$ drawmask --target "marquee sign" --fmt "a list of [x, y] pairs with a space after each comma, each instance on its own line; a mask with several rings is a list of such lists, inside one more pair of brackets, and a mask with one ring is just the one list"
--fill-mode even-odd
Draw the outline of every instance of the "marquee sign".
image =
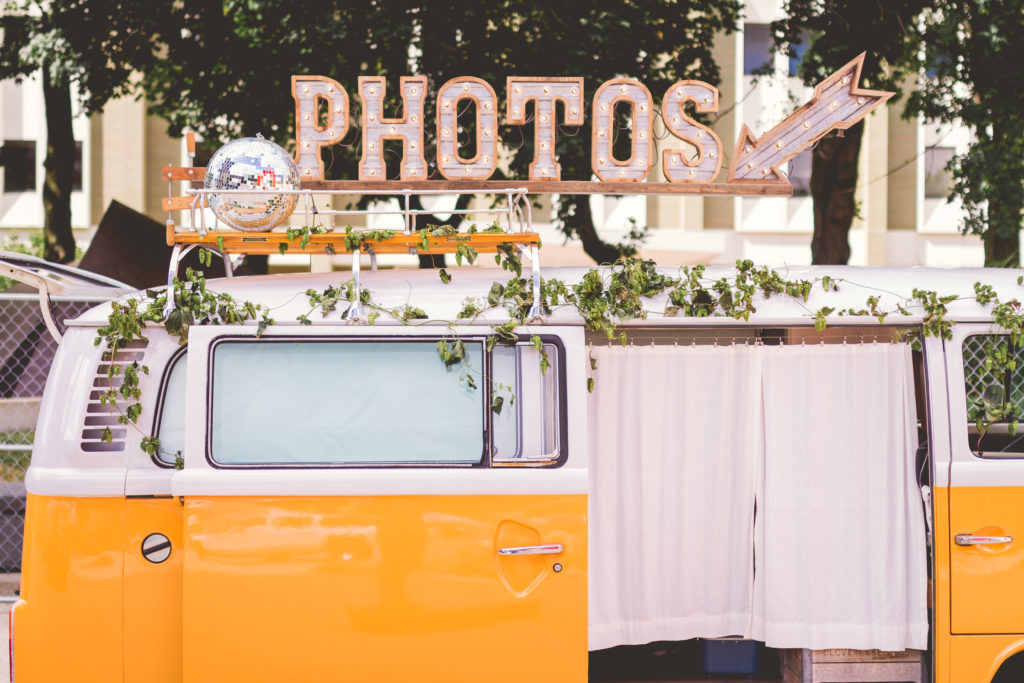
[[[592, 118], [591, 166], [601, 185], [644, 182], [655, 163], [659, 163], [668, 185], [680, 192], [685, 184], [709, 184], [719, 175], [725, 151], [716, 133], [687, 114], [687, 104], [703, 114], [718, 112], [719, 90], [703, 81], [679, 80], [661, 94], [660, 116], [670, 136], [659, 160], [654, 142], [655, 97], [635, 78], [616, 78], [603, 83], [592, 97], [589, 114]], [[849, 128], [890, 98], [894, 93], [858, 88], [863, 53], [817, 86], [810, 101], [759, 138], [744, 124], [733, 152], [725, 185], [738, 191], [743, 184], [770, 185], [788, 191], [791, 186], [781, 166], [832, 130]], [[493, 86], [480, 78], [460, 77], [448, 81], [436, 92], [436, 149], [434, 163], [441, 176], [450, 181], [488, 181], [498, 166], [499, 101]], [[382, 142], [393, 139], [401, 143], [400, 183], [428, 181], [429, 167], [424, 147], [424, 105], [429, 94], [426, 77], [402, 77], [397, 86], [403, 102], [398, 118], [385, 118], [383, 103], [388, 84], [384, 77], [359, 77], [357, 94], [361, 103], [361, 157], [358, 168], [359, 180], [375, 187], [387, 181]], [[533, 103], [534, 149], [529, 171], [529, 183], [543, 183], [553, 191], [574, 191], [573, 183], [561, 182], [561, 168], [554, 150], [560, 125], [578, 126], [584, 123], [585, 97], [583, 78], [512, 77], [505, 79], [504, 125], [527, 125], [527, 103]], [[339, 142], [349, 129], [349, 95], [341, 83], [323, 76], [292, 76], [292, 94], [296, 103], [296, 160], [304, 186], [324, 179], [321, 149]], [[616, 159], [612, 150], [613, 118], [618, 105], [629, 108], [631, 123], [631, 143], [629, 157]], [[468, 102], [475, 104], [475, 155], [469, 159], [459, 151], [457, 111]], [[689, 143], [697, 152], [691, 156], [671, 140]]]

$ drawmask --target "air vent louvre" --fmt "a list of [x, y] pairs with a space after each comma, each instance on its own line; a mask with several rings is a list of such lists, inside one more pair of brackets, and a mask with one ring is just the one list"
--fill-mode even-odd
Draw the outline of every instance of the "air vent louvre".
[[[81, 434], [81, 449], [85, 452], [120, 452], [125, 450], [125, 442], [127, 429], [117, 421], [120, 413], [117, 407], [101, 404], [100, 396], [110, 389], [119, 389], [123, 383], [123, 369], [133, 363], [142, 363], [148, 342], [134, 339], [113, 355], [108, 350], [103, 353], [94, 378]], [[122, 368], [122, 373], [112, 377], [108, 375], [111, 366], [118, 366]], [[112, 438], [109, 443], [103, 439], [104, 431], [109, 427]]]

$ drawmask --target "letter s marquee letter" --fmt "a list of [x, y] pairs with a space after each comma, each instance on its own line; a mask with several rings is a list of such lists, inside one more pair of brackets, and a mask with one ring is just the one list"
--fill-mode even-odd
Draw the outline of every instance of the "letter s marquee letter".
[[699, 81], [681, 80], [671, 86], [666, 93], [662, 102], [663, 121], [673, 135], [697, 147], [698, 155], [695, 160], [687, 159], [682, 151], [669, 149], [663, 152], [663, 171], [669, 182], [712, 182], [717, 175], [722, 164], [721, 141], [714, 131], [698, 123], [685, 113], [684, 106], [688, 101], [693, 101], [697, 112], [717, 112], [719, 97], [718, 88]]
[[[320, 154], [320, 148], [339, 142], [348, 131], [348, 93], [336, 80], [321, 76], [303, 76], [293, 75], [291, 79], [293, 97], [296, 103], [295, 133], [296, 137], [296, 161], [302, 180], [321, 180], [324, 176], [324, 164]], [[319, 117], [319, 100], [325, 100], [327, 104], [326, 124], [321, 127]]]

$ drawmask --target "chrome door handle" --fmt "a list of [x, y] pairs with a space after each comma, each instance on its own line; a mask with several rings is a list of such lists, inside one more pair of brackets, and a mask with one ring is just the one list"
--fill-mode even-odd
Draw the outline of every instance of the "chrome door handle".
[[497, 548], [497, 553], [501, 555], [535, 555], [558, 554], [563, 552], [563, 544], [547, 544], [545, 545], [539, 545], [501, 548]]
[[1013, 538], [1009, 536], [983, 536], [968, 534], [957, 534], [954, 538], [955, 544], [959, 546], [985, 545], [990, 544], [1007, 544], [1012, 542]]

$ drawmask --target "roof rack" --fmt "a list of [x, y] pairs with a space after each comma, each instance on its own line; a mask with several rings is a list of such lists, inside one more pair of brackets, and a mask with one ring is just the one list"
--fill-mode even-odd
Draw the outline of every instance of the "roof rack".
[[[333, 225], [336, 216], [371, 215], [401, 216], [403, 228], [366, 238], [359, 231], [337, 230], [332, 227], [310, 234], [296, 235], [283, 226], [264, 232], [242, 232], [221, 224], [215, 217], [210, 223], [205, 210], [212, 194], [260, 194], [260, 190], [217, 190], [194, 187], [187, 189], [184, 196], [173, 197], [173, 181], [191, 181], [194, 185], [205, 177], [205, 168], [164, 166], [161, 176], [168, 181], [169, 196], [161, 202], [167, 213], [167, 244], [173, 247], [168, 272], [168, 287], [176, 276], [181, 259], [198, 247], [205, 248], [222, 256], [228, 278], [232, 277], [235, 264], [230, 257], [237, 255], [289, 253], [302, 254], [352, 254], [352, 272], [357, 295], [346, 317], [351, 322], [365, 321], [358, 294], [360, 287], [360, 255], [369, 254], [372, 269], [376, 269], [377, 254], [435, 254], [456, 253], [469, 247], [481, 253], [494, 253], [512, 246], [530, 261], [534, 290], [540, 292], [539, 235], [533, 231], [531, 206], [527, 188], [515, 183], [410, 183], [405, 187], [390, 181], [386, 187], [374, 187], [375, 183], [356, 181], [324, 181], [305, 183], [296, 191], [267, 190], [268, 195], [297, 195], [307, 227], [326, 216]], [[412, 208], [412, 196], [488, 195], [501, 197], [492, 207], [444, 210], [445, 214], [491, 216], [500, 230], [471, 230], [424, 234], [414, 230], [417, 216], [435, 214], [436, 210]], [[399, 200], [399, 208], [375, 206], [368, 209], [317, 207], [315, 197], [332, 196], [358, 197], [367, 194], [393, 197]], [[184, 225], [174, 224], [172, 211], [186, 211]], [[529, 317], [541, 316], [539, 297], [531, 309]]]

